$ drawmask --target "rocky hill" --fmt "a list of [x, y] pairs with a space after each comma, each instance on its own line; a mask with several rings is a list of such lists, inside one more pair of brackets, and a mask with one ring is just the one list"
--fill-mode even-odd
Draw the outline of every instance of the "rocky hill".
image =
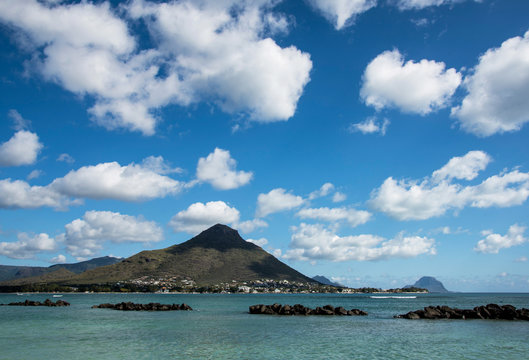
[[409, 285], [405, 286], [405, 288], [409, 288], [411, 287], [427, 289], [430, 293], [447, 293], [449, 292], [440, 281], [439, 281], [433, 277], [427, 276], [423, 276], [425, 277], [421, 277], [418, 281], [416, 281], [414, 285]]
[[[64, 278], [54, 278], [53, 282], [73, 286], [78, 285], [134, 282], [140, 284], [156, 284], [162, 282], [191, 282], [197, 285], [208, 285], [234, 281], [239, 282], [263, 279], [284, 280], [307, 283], [315, 283], [315, 281], [298, 272], [282, 262], [258, 246], [241, 238], [237, 231], [225, 225], [217, 224], [184, 243], [172, 246], [164, 249], [141, 252], [112, 265], [95, 268], [74, 276], [70, 273], [63, 272]], [[42, 279], [32, 277], [28, 283], [39, 283]], [[16, 285], [22, 285], [19, 280]]]
[[80, 262], [68, 264], [57, 264], [46, 267], [20, 266], [16, 266], [0, 265], [0, 282], [8, 281], [12, 281], [25, 278], [37, 278], [45, 274], [55, 273], [60, 269], [65, 269], [74, 274], [79, 274], [87, 270], [93, 269], [102, 266], [111, 265], [123, 260], [120, 258], [106, 256]]

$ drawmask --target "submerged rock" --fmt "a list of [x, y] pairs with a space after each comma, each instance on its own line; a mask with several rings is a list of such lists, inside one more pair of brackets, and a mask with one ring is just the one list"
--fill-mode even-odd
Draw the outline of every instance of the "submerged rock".
[[58, 300], [57, 302], [54, 302], [48, 299], [47, 299], [43, 302], [27, 300], [23, 302], [13, 302], [6, 305], [11, 306], [40, 306], [57, 307], [70, 306], [70, 303], [67, 302], [62, 300]]
[[485, 306], [479, 306], [472, 309], [465, 309], [451, 308], [447, 306], [430, 306], [426, 307], [422, 310], [411, 311], [406, 314], [396, 315], [395, 318], [414, 319], [479, 319], [502, 320], [524, 320], [529, 321], [529, 309], [522, 308], [518, 309], [511, 305], [505, 305], [501, 306], [496, 304], [489, 304]]
[[317, 307], [313, 309], [304, 306], [300, 304], [296, 304], [292, 306], [287, 304], [283, 305], [275, 303], [271, 305], [266, 305], [260, 304], [249, 306], [249, 313], [252, 314], [281, 315], [337, 315], [348, 316], [359, 315], [364, 316], [368, 314], [362, 310], [356, 309], [346, 310], [344, 307], [334, 307], [330, 305], [326, 305], [322, 307]]
[[175, 311], [180, 310], [189, 311], [193, 309], [190, 306], [184, 303], [179, 305], [180, 304], [165, 304], [155, 303], [141, 304], [137, 304], [130, 302], [123, 302], [115, 304], [106, 303], [92, 306], [92, 308], [98, 308], [119, 310], [126, 311]]

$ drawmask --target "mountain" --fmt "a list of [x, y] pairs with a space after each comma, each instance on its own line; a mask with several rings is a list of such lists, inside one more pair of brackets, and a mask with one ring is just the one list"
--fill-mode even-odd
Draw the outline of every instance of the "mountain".
[[414, 285], [408, 285], [404, 287], [407, 288], [412, 287], [426, 289], [431, 293], [447, 293], [449, 292], [444, 286], [441, 282], [434, 278], [435, 277], [423, 276], [425, 277], [421, 277], [418, 281], [416, 281]]
[[[198, 285], [211, 285], [234, 280], [239, 282], [263, 279], [285, 280], [308, 283], [314, 283], [314, 281], [283, 263], [258, 246], [241, 238], [237, 231], [225, 225], [217, 224], [189, 240], [183, 243], [159, 250], [143, 251], [117, 263], [88, 270], [78, 275], [64, 274], [66, 278], [54, 280], [62, 284], [73, 285], [104, 284], [108, 283], [127, 282], [134, 280], [141, 281], [169, 281], [192, 280]], [[32, 277], [33, 282], [43, 281]]]
[[329, 285], [339, 287], [344, 287], [341, 284], [333, 282], [324, 276], [318, 275], [313, 277], [312, 278], [312, 279], [324, 285]]
[[72, 272], [76, 274], [79, 274], [88, 270], [117, 263], [123, 260], [123, 258], [112, 257], [110, 256], [104, 256], [106, 257], [101, 257], [77, 263], [67, 264], [59, 264], [53, 265], [48, 268], [52, 271], [56, 271], [57, 269], [62, 268]]
[[0, 265], [0, 282], [7, 281], [12, 281], [25, 278], [36, 278], [43, 275], [56, 272], [60, 269], [65, 269], [74, 274], [79, 274], [87, 270], [93, 269], [102, 266], [111, 265], [123, 260], [120, 258], [105, 256], [77, 263], [67, 264], [57, 264], [46, 267], [16, 266], [12, 266]]

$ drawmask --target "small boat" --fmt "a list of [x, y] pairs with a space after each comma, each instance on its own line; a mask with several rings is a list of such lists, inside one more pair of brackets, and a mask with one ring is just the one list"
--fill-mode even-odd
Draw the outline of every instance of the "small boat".
[[58, 298], [64, 296], [62, 295], [53, 295], [54, 298]]
[[18, 296], [22, 296], [25, 294], [21, 293], [17, 293]]

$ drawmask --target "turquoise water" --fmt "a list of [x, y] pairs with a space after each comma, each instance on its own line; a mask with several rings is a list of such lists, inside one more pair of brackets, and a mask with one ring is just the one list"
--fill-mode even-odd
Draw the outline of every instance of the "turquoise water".
[[[507, 304], [529, 308], [529, 294], [450, 294], [446, 295], [420, 294], [415, 299], [373, 298], [368, 295], [353, 295], [330, 294], [269, 295], [115, 294], [65, 294], [62, 299], [72, 304], [66, 308], [26, 307], [0, 307], [0, 359], [526, 359], [529, 355], [529, 322], [469, 320], [418, 320], [393, 319], [393, 315], [404, 313], [430, 305], [445, 305], [468, 308], [489, 303]], [[285, 317], [248, 314], [248, 306], [260, 303], [270, 304], [275, 302], [286, 304], [300, 303], [312, 307], [329, 304], [365, 310], [370, 314], [366, 317]], [[105, 309], [90, 309], [92, 305], [109, 302], [116, 303], [120, 301], [174, 303], [187, 303], [196, 310], [191, 312], [123, 312]], [[14, 294], [0, 294], [0, 304], [28, 299], [42, 301], [52, 296], [45, 294], [32, 294], [21, 296]]]

